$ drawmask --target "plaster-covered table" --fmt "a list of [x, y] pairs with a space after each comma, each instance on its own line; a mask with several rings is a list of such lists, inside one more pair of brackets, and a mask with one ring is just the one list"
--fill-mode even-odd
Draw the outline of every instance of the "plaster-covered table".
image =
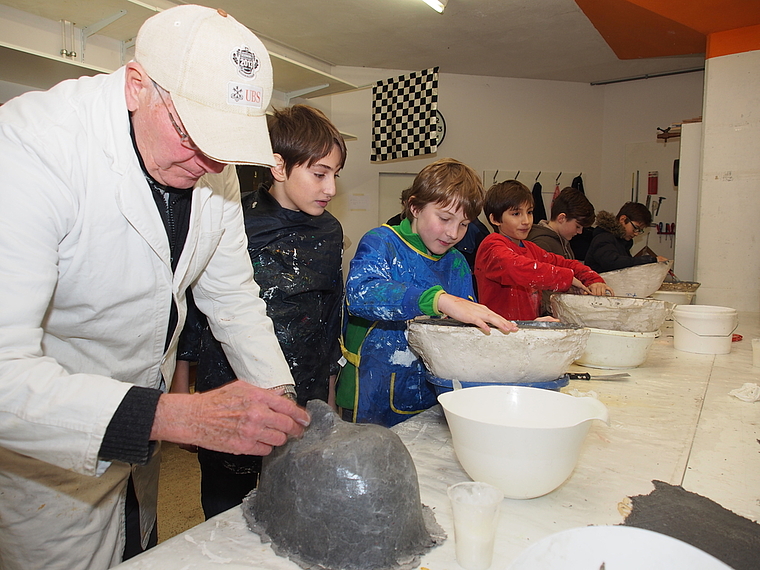
[[[708, 497], [739, 515], [756, 521], [760, 516], [758, 493], [760, 486], [760, 403], [746, 403], [728, 394], [746, 382], [760, 383], [760, 368], [752, 368], [751, 338], [760, 336], [760, 314], [740, 314], [738, 332], [745, 340], [733, 344], [729, 355], [702, 355], [677, 351], [673, 348], [672, 323], [667, 322], [643, 366], [629, 370], [629, 379], [573, 381], [562, 392], [594, 393], [609, 409], [610, 425], [595, 421], [584, 444], [576, 469], [562, 486], [546, 496], [528, 500], [503, 500], [492, 570], [506, 569], [526, 547], [547, 536], [562, 530], [589, 525], [620, 524], [626, 518], [620, 504], [627, 497], [651, 493], [654, 480], [659, 480]], [[119, 566], [119, 570], [264, 569], [298, 570], [298, 565], [277, 556], [247, 528], [239, 508], [233, 508], [163, 543], [157, 547]], [[455, 560], [452, 518], [446, 490], [449, 485], [469, 479], [457, 462], [441, 408], [437, 406], [393, 428], [410, 450], [418, 472], [422, 502], [431, 507], [450, 538], [442, 545], [429, 551], [420, 566], [432, 570], [460, 569]], [[584, 371], [599, 376], [614, 372], [573, 366], [573, 371]]]

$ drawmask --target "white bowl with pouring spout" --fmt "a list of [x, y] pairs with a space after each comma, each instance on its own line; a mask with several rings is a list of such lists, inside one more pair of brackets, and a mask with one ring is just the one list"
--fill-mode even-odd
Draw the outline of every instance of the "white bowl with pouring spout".
[[488, 483], [502, 490], [508, 499], [528, 499], [544, 495], [556, 489], [568, 479], [577, 464], [585, 438], [594, 420], [608, 421], [608, 410], [598, 399], [587, 397], [575, 397], [558, 392], [530, 387], [497, 385], [466, 388], [444, 393], [438, 396], [451, 432], [454, 450], [461, 465], [473, 480]]

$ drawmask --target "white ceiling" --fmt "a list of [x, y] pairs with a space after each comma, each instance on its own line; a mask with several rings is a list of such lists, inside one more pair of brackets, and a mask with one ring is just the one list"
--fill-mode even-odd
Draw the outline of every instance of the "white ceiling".
[[[704, 65], [704, 55], [620, 61], [573, 0], [450, 0], [444, 14], [438, 14], [420, 0], [218, 0], [200, 3], [223, 9], [250, 28], [261, 37], [334, 66], [368, 67], [401, 70], [417, 70], [437, 66], [444, 73], [586, 82], [591, 83], [698, 68]], [[146, 6], [167, 7], [173, 3], [167, 0], [0, 0], [0, 3], [54, 20], [67, 19], [81, 28], [101, 21], [126, 6], [128, 15], [98, 32], [123, 41], [133, 38], [141, 21], [152, 12]]]

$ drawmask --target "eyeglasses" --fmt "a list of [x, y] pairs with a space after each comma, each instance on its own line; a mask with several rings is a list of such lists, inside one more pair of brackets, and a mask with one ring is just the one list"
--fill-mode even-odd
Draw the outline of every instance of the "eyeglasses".
[[167, 111], [171, 123], [180, 138], [182, 146], [190, 150], [199, 151], [199, 149], [192, 140], [189, 135], [180, 128], [173, 116], [161, 92], [162, 88], [152, 79], [151, 80], [161, 100]]
[[634, 235], [638, 235], [643, 234], [646, 230], [646, 228], [637, 226], [632, 220], [629, 220], [629, 222], [632, 226], [634, 231]]

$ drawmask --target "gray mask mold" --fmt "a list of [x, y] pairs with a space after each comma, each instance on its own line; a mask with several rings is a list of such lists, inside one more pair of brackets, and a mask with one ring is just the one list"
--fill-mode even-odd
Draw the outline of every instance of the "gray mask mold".
[[306, 405], [313, 419], [303, 438], [289, 442], [265, 457], [259, 486], [244, 499], [242, 509], [250, 528], [261, 536], [263, 542], [271, 542], [276, 553], [289, 558], [305, 569], [322, 570], [375, 570], [416, 568], [423, 553], [447, 539], [430, 508], [421, 504], [416, 469], [407, 449], [398, 436], [387, 428], [375, 425], [345, 423], [323, 401], [313, 400]]

